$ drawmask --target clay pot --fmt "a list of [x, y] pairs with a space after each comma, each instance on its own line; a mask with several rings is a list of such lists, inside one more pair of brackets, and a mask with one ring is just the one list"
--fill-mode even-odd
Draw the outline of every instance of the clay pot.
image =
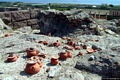
[[79, 51], [78, 56], [83, 56], [85, 54], [81, 52], [80, 53]]
[[72, 58], [72, 53], [70, 51], [66, 50], [68, 57], [68, 58]]
[[62, 37], [63, 40], [66, 40], [68, 38], [66, 37]]
[[57, 65], [59, 61], [58, 58], [59, 57], [53, 56], [51, 58], [51, 64], [56, 65]]
[[43, 44], [44, 42], [43, 41], [39, 41], [38, 43]]
[[27, 63], [25, 70], [28, 74], [34, 74], [39, 72], [40, 70], [40, 66], [37, 62], [36, 60], [28, 60]]
[[67, 44], [73, 46], [75, 43], [72, 41], [67, 41]]
[[32, 60], [37, 61], [37, 62], [41, 68], [42, 66], [42, 58], [41, 58], [37, 56], [33, 56], [29, 59]]
[[72, 41], [73, 39], [69, 37], [67, 37], [67, 41]]
[[53, 42], [53, 46], [57, 47], [60, 46], [60, 42], [57, 40], [54, 44]]
[[6, 33], [5, 36], [6, 37], [10, 36], [10, 34], [8, 33]]
[[76, 50], [80, 50], [80, 46], [76, 46], [75, 49]]
[[59, 58], [65, 60], [68, 58], [68, 53], [66, 52], [61, 52], [57, 54], [61, 57]]
[[64, 46], [64, 48], [69, 50], [73, 50], [75, 49], [71, 46], [66, 46], [68, 45]]
[[42, 66], [42, 58], [41, 58], [37, 56], [33, 56], [29, 59], [32, 60], [37, 61], [37, 62], [41, 68]]
[[26, 50], [28, 58], [29, 57], [36, 56], [37, 55], [39, 51], [38, 51], [33, 48], [27, 48]]
[[43, 53], [39, 53], [38, 55], [39, 57], [46, 58], [46, 54]]
[[10, 62], [15, 62], [18, 58], [16, 54], [10, 53], [7, 57], [7, 61]]
[[99, 40], [95, 40], [95, 42], [99, 42]]
[[88, 48], [87, 51], [89, 54], [93, 53], [94, 51], [92, 48]]
[[82, 45], [83, 49], [87, 49], [87, 46], [86, 45]]
[[44, 45], [48, 45], [48, 41], [44, 41], [43, 43]]

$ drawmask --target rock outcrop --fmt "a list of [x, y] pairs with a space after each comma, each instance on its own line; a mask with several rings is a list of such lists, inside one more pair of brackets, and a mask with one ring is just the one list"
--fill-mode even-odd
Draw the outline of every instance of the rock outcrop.
[[4, 36], [6, 33], [11, 33], [13, 30], [12, 31], [11, 27], [7, 26], [2, 20], [1, 18], [0, 21], [0, 37]]

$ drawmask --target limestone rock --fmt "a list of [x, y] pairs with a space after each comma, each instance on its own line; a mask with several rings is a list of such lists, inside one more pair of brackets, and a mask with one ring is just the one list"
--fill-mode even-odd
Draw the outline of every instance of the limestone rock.
[[31, 33], [32, 31], [31, 26], [25, 26], [23, 27], [18, 29], [17, 31], [24, 33]]

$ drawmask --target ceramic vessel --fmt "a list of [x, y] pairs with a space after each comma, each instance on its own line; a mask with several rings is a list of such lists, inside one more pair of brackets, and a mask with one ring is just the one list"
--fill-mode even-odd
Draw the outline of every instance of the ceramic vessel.
[[43, 43], [44, 45], [48, 45], [48, 41], [44, 41]]
[[36, 56], [37, 55], [39, 51], [35, 50], [37, 49], [31, 48], [27, 48], [26, 50], [28, 58], [29, 57]]
[[94, 51], [92, 48], [88, 48], [87, 51], [89, 54], [93, 53]]
[[35, 74], [39, 72], [40, 70], [40, 66], [37, 62], [36, 60], [29, 59], [27, 62], [27, 64], [25, 70], [28, 74]]
[[72, 53], [70, 51], [66, 50], [68, 57], [68, 58], [72, 58]]
[[68, 38], [64, 36], [64, 37], [61, 38], [64, 40], [66, 40]]
[[76, 46], [75, 49], [76, 50], [80, 50], [80, 46]]
[[68, 45], [64, 46], [64, 48], [70, 50], [74, 50], [74, 47], [70, 46], [66, 46]]
[[57, 65], [59, 61], [57, 56], [52, 56], [51, 59], [51, 64], [56, 65]]
[[60, 42], [57, 40], [54, 44], [53, 42], [53, 46], [57, 46], [56, 47], [60, 46]]
[[32, 60], [37, 61], [37, 62], [40, 66], [41, 68], [42, 66], [42, 58], [41, 58], [37, 56], [33, 56], [29, 59]]
[[6, 37], [10, 36], [10, 34], [8, 33], [6, 33], [5, 36]]
[[39, 57], [46, 58], [46, 54], [43, 53], [39, 53], [38, 55]]
[[79, 51], [78, 56], [83, 56], [85, 54], [81, 52], [80, 53]]
[[69, 37], [67, 37], [67, 41], [72, 41], [73, 39]]
[[87, 49], [87, 46], [86, 45], [82, 45], [83, 49]]
[[7, 61], [10, 62], [15, 62], [18, 58], [16, 54], [10, 53], [7, 57]]
[[39, 41], [38, 43], [43, 44], [44, 42], [43, 41]]
[[57, 54], [61, 57], [59, 58], [65, 60], [69, 57], [68, 56], [67, 52], [61, 52]]

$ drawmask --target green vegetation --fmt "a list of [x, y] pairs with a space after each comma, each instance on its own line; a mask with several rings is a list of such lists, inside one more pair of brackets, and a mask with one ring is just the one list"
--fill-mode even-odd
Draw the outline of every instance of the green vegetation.
[[29, 7], [30, 8], [34, 8], [47, 9], [47, 8], [49, 5], [51, 9], [63, 10], [67, 10], [75, 8], [80, 9], [90, 9], [105, 10], [112, 10], [110, 9], [116, 10], [120, 10], [120, 6], [117, 6], [112, 4], [106, 5], [108, 4], [94, 5], [97, 7], [93, 7], [93, 5], [89, 5], [85, 4], [87, 5], [83, 4], [65, 4], [55, 3], [41, 4], [38, 3], [37, 5], [37, 3], [33, 5], [32, 3], [28, 3], [18, 2], [0, 2], [0, 7], [21, 7], [23, 9], [27, 9]]

